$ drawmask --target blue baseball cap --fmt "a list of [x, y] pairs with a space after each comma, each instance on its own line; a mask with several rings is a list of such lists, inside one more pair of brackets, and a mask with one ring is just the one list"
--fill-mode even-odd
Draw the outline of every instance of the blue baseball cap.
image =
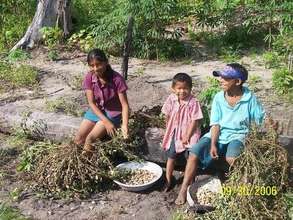
[[213, 75], [216, 77], [220, 76], [224, 78], [239, 79], [243, 81], [246, 81], [247, 79], [247, 75], [242, 73], [241, 71], [237, 70], [230, 66], [226, 66], [223, 70], [219, 71], [213, 71]]

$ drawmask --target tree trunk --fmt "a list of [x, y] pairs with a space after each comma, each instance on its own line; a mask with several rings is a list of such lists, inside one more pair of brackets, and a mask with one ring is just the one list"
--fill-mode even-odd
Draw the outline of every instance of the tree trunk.
[[123, 51], [123, 58], [122, 65], [121, 70], [122, 68], [122, 74], [125, 80], [127, 80], [128, 66], [128, 62], [130, 53], [132, 38], [132, 34], [134, 22], [134, 19], [131, 15], [128, 19], [127, 33], [124, 44]]
[[70, 4], [70, 0], [39, 0], [35, 14], [33, 20], [22, 39], [11, 49], [14, 50], [20, 48], [24, 49], [29, 48], [33, 48], [35, 44], [36, 44], [41, 40], [41, 36], [40, 29], [45, 26], [49, 27], [53, 27], [57, 24], [62, 28], [65, 36], [68, 35], [71, 28]]

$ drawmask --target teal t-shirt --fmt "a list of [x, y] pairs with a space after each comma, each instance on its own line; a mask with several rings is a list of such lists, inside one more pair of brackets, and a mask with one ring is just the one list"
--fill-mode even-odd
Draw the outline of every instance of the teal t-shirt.
[[[254, 94], [253, 95], [247, 87], [243, 87], [243, 94], [239, 102], [233, 107], [229, 105], [224, 96], [224, 91], [221, 91], [216, 94], [213, 100], [210, 121], [210, 125], [220, 125], [220, 132], [218, 142], [223, 144], [227, 144], [233, 140], [238, 140], [244, 142], [245, 137], [249, 130], [249, 127], [253, 121], [254, 122], [259, 125], [263, 122], [264, 114], [265, 116], [264, 110]], [[206, 134], [205, 133], [204, 137], [211, 137], [211, 132], [210, 132]]]

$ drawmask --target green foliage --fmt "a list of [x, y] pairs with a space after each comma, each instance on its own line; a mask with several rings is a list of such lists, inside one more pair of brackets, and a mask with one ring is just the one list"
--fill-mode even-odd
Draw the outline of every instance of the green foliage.
[[266, 52], [263, 54], [263, 58], [265, 63], [265, 67], [268, 68], [275, 68], [280, 66], [281, 59], [280, 58], [276, 52]]
[[293, 194], [292, 192], [288, 192], [290, 193], [284, 194], [284, 197], [287, 207], [289, 219], [293, 219]]
[[[85, 1], [80, 0], [75, 3], [75, 7], [80, 8], [87, 7], [87, 13], [83, 10], [79, 11], [76, 10], [77, 13], [88, 14], [89, 21], [85, 31], [77, 36], [79, 44], [90, 44], [90, 46], [81, 46], [88, 48], [92, 46], [92, 36], [95, 41], [95, 46], [105, 50], [111, 54], [116, 55], [121, 55], [123, 45], [126, 32], [127, 20], [130, 15], [134, 17], [133, 41], [132, 46], [133, 56], [144, 58], [152, 58], [163, 59], [176, 57], [185, 53], [179, 41], [175, 41], [180, 35], [180, 31], [167, 31], [166, 27], [176, 20], [176, 15], [179, 15], [180, 9], [180, 5], [177, 1], [171, 0], [166, 1], [160, 0], [150, 0], [128, 1], [124, 0], [112, 1], [90, 1], [92, 7], [88, 7], [89, 2], [85, 7]], [[85, 42], [81, 42], [82, 38]], [[85, 40], [87, 36], [89, 39]]]
[[30, 54], [25, 51], [20, 49], [18, 49], [11, 51], [8, 55], [8, 59], [10, 62], [21, 61], [26, 60], [30, 58]]
[[[158, 54], [153, 54], [154, 57], [157, 56], [157, 59], [160, 60], [164, 61], [165, 60], [176, 60], [182, 58], [188, 57], [190, 55], [186, 49], [183, 43], [176, 39], [165, 39], [162, 44], [158, 44], [157, 53]], [[142, 56], [144, 56], [143, 53]]]
[[187, 215], [189, 214], [185, 213], [181, 210], [176, 210], [176, 211], [172, 216], [172, 220], [187, 220], [192, 219]]
[[61, 42], [63, 33], [61, 29], [57, 26], [55, 27], [44, 27], [40, 29], [40, 31], [42, 34], [42, 38], [44, 42], [44, 44], [50, 48], [51, 49], [55, 48], [60, 42]]
[[88, 33], [85, 29], [83, 29], [79, 31], [80, 32], [74, 34], [70, 37], [68, 41], [69, 45], [77, 47], [82, 50], [82, 51], [87, 52], [95, 46], [95, 41], [93, 35], [92, 37], [92, 33]]
[[0, 52], [4, 51], [8, 51], [22, 36], [25, 32], [33, 17], [37, 1], [33, 0], [2, 0], [0, 4]]
[[20, 197], [23, 190], [17, 187], [15, 188], [11, 191], [10, 192], [9, 194], [11, 199], [14, 201], [17, 201]]
[[276, 37], [273, 43], [272, 42], [273, 48], [273, 50], [277, 52], [278, 54], [285, 55], [289, 55], [293, 50], [293, 31], [291, 31], [291, 32], [276, 36]]
[[28, 135], [24, 132], [25, 131], [21, 128], [18, 127], [13, 129], [13, 133], [8, 137], [7, 142], [11, 145], [15, 147], [20, 147], [20, 148], [24, 146], [28, 143]]
[[48, 59], [52, 61], [54, 61], [58, 59], [58, 54], [57, 50], [53, 49], [51, 51], [50, 49], [47, 55]]
[[[207, 1], [203, 0], [191, 1], [186, 1], [189, 6], [189, 15], [195, 17], [197, 26], [201, 27], [201, 31], [213, 31], [217, 37], [205, 41], [212, 41], [211, 48], [215, 48], [217, 53], [221, 52], [223, 47], [231, 47], [232, 50], [244, 49], [263, 46], [264, 42], [270, 48], [272, 47], [283, 53], [289, 54], [292, 49], [292, 35], [293, 19], [292, 14], [293, 2], [288, 0], [280, 1]], [[220, 38], [223, 40], [218, 40]]]
[[0, 81], [6, 83], [8, 87], [29, 87], [34, 86], [37, 82], [37, 75], [38, 75], [37, 71], [33, 68], [29, 66], [25, 65], [21, 65], [17, 67], [14, 65], [4, 62], [0, 62]]
[[57, 26], [53, 27], [44, 27], [40, 29], [40, 31], [42, 34], [42, 38], [43, 40], [45, 45], [48, 46], [49, 50], [47, 56], [49, 60], [54, 61], [58, 59], [58, 53], [56, 47], [57, 49], [58, 43], [59, 45], [62, 39], [63, 33], [63, 31]]
[[230, 62], [239, 61], [241, 54], [241, 50], [245, 50], [249, 49], [252, 50], [259, 47], [263, 44], [261, 43], [263, 34], [261, 30], [251, 33], [247, 32], [247, 28], [240, 26], [236, 26], [238, 27], [233, 27], [225, 31], [218, 32], [212, 31], [204, 31], [194, 32], [190, 31], [189, 36], [192, 42], [196, 45], [200, 46], [205, 45], [213, 55], [216, 55], [226, 62]]
[[[255, 3], [254, 2], [246, 5], [248, 11], [248, 15], [244, 23], [250, 29], [248, 30], [253, 30], [260, 27], [266, 27], [266, 35], [264, 39], [270, 48], [273, 42], [278, 34], [282, 35], [282, 34], [290, 32], [292, 29], [292, 24], [293, 20], [292, 13], [289, 12], [293, 10], [293, 5], [292, 1], [288, 1], [259, 1]], [[248, 16], [253, 15], [255, 16]]]
[[8, 206], [4, 203], [1, 202], [0, 205], [0, 219], [3, 220], [28, 220], [28, 219], [21, 215], [17, 209], [13, 208], [12, 208]]
[[41, 157], [51, 150], [56, 148], [58, 146], [50, 142], [37, 142], [32, 145], [27, 147], [22, 153], [20, 157], [20, 161], [16, 168], [18, 172], [25, 171], [32, 171], [33, 168], [37, 161], [41, 159]]
[[206, 104], [211, 105], [211, 103], [215, 94], [220, 91], [219, 82], [216, 78], [211, 77], [207, 77], [208, 83], [208, 85], [206, 89], [202, 90], [202, 91], [199, 95], [199, 99], [202, 103]]
[[73, 28], [76, 30], [81, 30], [86, 28], [97, 20], [102, 18], [106, 15], [110, 13], [115, 9], [117, 0], [76, 0], [72, 2], [73, 7], [72, 8]]
[[240, 56], [237, 50], [236, 51], [230, 50], [226, 50], [223, 52], [224, 51], [220, 52], [223, 54], [221, 56], [220, 54], [220, 59], [221, 59], [226, 63], [230, 63], [239, 61], [240, 57]]
[[[178, 43], [166, 40], [169, 39], [176, 39], [181, 36], [180, 31], [172, 30], [174, 31], [167, 31], [166, 27], [176, 20], [176, 16], [181, 11], [180, 5], [176, 2], [178, 1], [170, 0], [165, 1], [161, 0], [142, 0], [138, 1], [133, 1], [129, 4], [128, 9], [128, 14], [132, 14], [135, 20], [134, 33], [134, 39], [137, 39], [133, 42], [133, 46], [136, 51], [140, 51], [140, 57], [147, 58], [160, 58], [160, 54], [167, 50], [178, 48]], [[182, 49], [181, 47], [179, 53], [181, 53]], [[171, 56], [174, 54], [170, 54]]]
[[37, 71], [33, 68], [29, 66], [25, 65], [21, 65], [21, 66], [17, 68], [12, 72], [10, 81], [16, 86], [32, 86], [36, 83], [37, 77]]
[[212, 101], [216, 93], [220, 91], [219, 81], [217, 79], [210, 77], [208, 77], [208, 85], [205, 89], [201, 91], [198, 97], [202, 105], [203, 117], [202, 125], [201, 125], [204, 130], [208, 128], [210, 123], [209, 116], [210, 114]]
[[278, 94], [283, 95], [289, 95], [293, 93], [293, 74], [292, 70], [291, 72], [286, 68], [282, 68], [280, 69], [279, 69], [274, 72], [273, 73], [272, 79], [273, 87], [277, 92]]

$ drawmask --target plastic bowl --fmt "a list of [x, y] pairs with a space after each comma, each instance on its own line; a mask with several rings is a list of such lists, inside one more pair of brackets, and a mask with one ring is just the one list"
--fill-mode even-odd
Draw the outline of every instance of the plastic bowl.
[[219, 178], [215, 176], [207, 175], [200, 175], [195, 178], [195, 182], [188, 187], [187, 192], [187, 201], [190, 207], [193, 207], [195, 211], [199, 213], [203, 213], [214, 210], [214, 207], [210, 205], [200, 204], [197, 199], [196, 196], [191, 195], [195, 195], [199, 188], [203, 187], [204, 188], [209, 190], [214, 193], [220, 193], [222, 189], [221, 182]]
[[162, 176], [163, 172], [162, 168], [158, 165], [152, 162], [151, 162], [145, 161], [147, 162], [127, 162], [119, 164], [116, 168], [130, 169], [132, 170], [141, 169], [146, 170], [153, 173], [156, 176], [149, 182], [144, 184], [134, 185], [125, 184], [117, 180], [114, 180], [114, 182], [120, 186], [124, 190], [136, 192], [145, 190], [149, 188], [155, 184], [160, 178]]

